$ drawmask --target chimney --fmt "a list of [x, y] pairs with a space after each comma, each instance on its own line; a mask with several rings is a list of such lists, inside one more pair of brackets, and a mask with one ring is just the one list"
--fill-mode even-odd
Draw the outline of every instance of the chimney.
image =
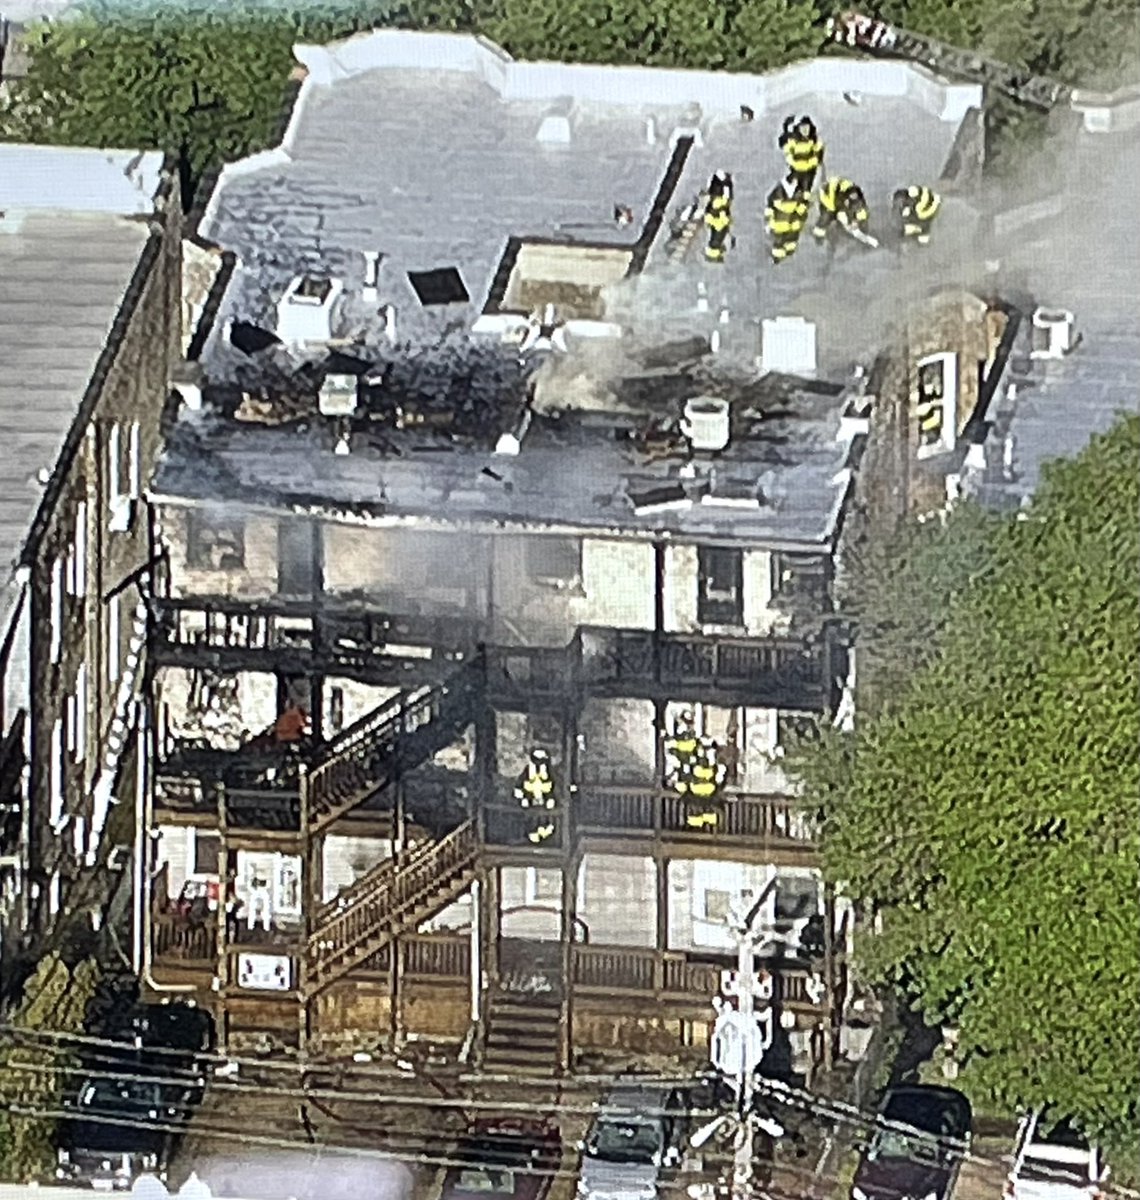
[[350, 417], [355, 413], [357, 405], [357, 378], [350, 374], [328, 374], [322, 382], [318, 398], [318, 410], [323, 416], [340, 417]]
[[714, 452], [722, 450], [727, 446], [730, 436], [730, 405], [724, 398], [709, 396], [698, 396], [686, 402], [680, 429], [695, 451]]

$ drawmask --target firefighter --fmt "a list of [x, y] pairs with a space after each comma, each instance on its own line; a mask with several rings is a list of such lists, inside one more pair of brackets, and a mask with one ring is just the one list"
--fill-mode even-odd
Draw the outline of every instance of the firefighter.
[[719, 758], [716, 745], [710, 738], [702, 737], [699, 743], [697, 753], [686, 771], [686, 784], [689, 801], [686, 814], [686, 825], [691, 828], [701, 828], [713, 831], [720, 824], [721, 806], [715, 799], [726, 775], [726, 766]]
[[556, 803], [548, 753], [540, 748], [535, 748], [531, 752], [527, 763], [515, 789], [515, 798], [523, 809], [534, 814], [534, 821], [528, 833], [528, 840], [536, 844], [548, 840], [555, 833], [554, 814]]
[[712, 211], [727, 210], [731, 213], [731, 209], [734, 193], [732, 178], [730, 174], [724, 171], [718, 171], [712, 176], [707, 190], [708, 200], [707, 209]]
[[792, 255], [796, 249], [809, 212], [809, 197], [801, 189], [795, 176], [789, 175], [770, 193], [766, 201], [765, 214], [766, 225], [772, 239], [771, 256], [773, 262], [780, 262]]
[[816, 177], [824, 158], [824, 147], [814, 123], [809, 116], [803, 115], [797, 119], [790, 116], [786, 119], [778, 143], [785, 156], [791, 174], [799, 185], [801, 191], [810, 196]]
[[709, 261], [723, 261], [729, 244], [732, 221], [733, 184], [731, 176], [727, 172], [719, 171], [710, 179], [704, 216], [704, 222], [709, 231], [705, 258]]
[[696, 755], [698, 747], [698, 737], [692, 712], [686, 709], [681, 712], [675, 722], [672, 736], [667, 739], [665, 744], [666, 758], [666, 777], [681, 795], [687, 791], [688, 769]]
[[929, 243], [931, 225], [941, 206], [941, 197], [926, 186], [913, 185], [895, 192], [893, 199], [894, 208], [904, 242], [912, 241], [924, 246]]
[[814, 236], [821, 240], [827, 239], [837, 224], [866, 236], [866, 226], [869, 216], [865, 197], [861, 189], [850, 180], [838, 177], [828, 179], [821, 192], [819, 202], [819, 219], [813, 231]]

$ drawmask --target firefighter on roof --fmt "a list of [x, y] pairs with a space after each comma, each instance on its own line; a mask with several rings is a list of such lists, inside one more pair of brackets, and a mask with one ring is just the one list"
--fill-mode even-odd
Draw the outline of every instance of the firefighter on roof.
[[721, 805], [715, 800], [726, 775], [726, 765], [720, 761], [715, 742], [710, 738], [701, 737], [697, 750], [683, 777], [684, 791], [687, 796], [685, 823], [688, 827], [715, 830], [721, 819]]
[[802, 192], [810, 195], [814, 186], [815, 179], [824, 159], [824, 147], [814, 123], [809, 116], [803, 115], [797, 119], [790, 116], [786, 119], [778, 143], [785, 156], [790, 173], [799, 185]]
[[929, 243], [931, 225], [941, 206], [941, 197], [926, 186], [913, 185], [894, 192], [893, 204], [903, 239], [925, 245]]
[[832, 234], [837, 225], [866, 237], [866, 227], [869, 217], [865, 196], [860, 188], [850, 180], [838, 177], [829, 178], [821, 191], [819, 203], [819, 218], [813, 232], [816, 239], [824, 240]]
[[772, 260], [778, 263], [791, 256], [797, 248], [800, 237], [809, 213], [809, 198], [800, 188], [794, 176], [788, 175], [768, 196], [765, 209], [765, 222], [772, 239], [771, 252]]
[[704, 222], [708, 230], [708, 240], [706, 248], [706, 259], [710, 261], [723, 261], [731, 237], [733, 188], [731, 176], [725, 172], [719, 170], [710, 181], [707, 201], [704, 214]]
[[540, 748], [534, 748], [515, 788], [515, 797], [522, 808], [533, 815], [533, 821], [528, 833], [528, 840], [536, 844], [546, 841], [554, 835], [555, 829], [554, 814], [556, 807], [553, 781], [547, 752]]

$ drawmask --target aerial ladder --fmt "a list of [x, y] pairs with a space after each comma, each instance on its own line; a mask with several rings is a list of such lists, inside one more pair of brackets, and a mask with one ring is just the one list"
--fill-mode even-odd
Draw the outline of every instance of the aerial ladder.
[[856, 11], [847, 11], [826, 21], [827, 42], [887, 57], [903, 58], [917, 62], [940, 74], [961, 76], [999, 90], [1019, 102], [1047, 111], [1070, 102], [1073, 90], [1058, 82], [1019, 70], [976, 53], [945, 45], [933, 39], [903, 29]]

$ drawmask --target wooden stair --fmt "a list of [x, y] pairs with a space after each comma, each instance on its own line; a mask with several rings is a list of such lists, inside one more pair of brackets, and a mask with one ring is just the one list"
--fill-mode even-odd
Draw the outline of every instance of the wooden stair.
[[472, 720], [485, 686], [485, 665], [480, 658], [465, 665], [444, 683], [398, 695], [356, 722], [322, 748], [305, 781], [310, 833], [316, 835], [452, 742]]
[[318, 912], [319, 925], [308, 941], [304, 991], [311, 998], [338, 980], [401, 935], [442, 910], [464, 892], [475, 876], [478, 835], [475, 822], [470, 820], [439, 841], [423, 844], [397, 863], [390, 860], [380, 863]]
[[561, 1003], [557, 996], [549, 995], [533, 996], [497, 991], [491, 994], [488, 1003], [482, 1069], [486, 1075], [523, 1075], [553, 1079], [559, 1074], [561, 1034]]

